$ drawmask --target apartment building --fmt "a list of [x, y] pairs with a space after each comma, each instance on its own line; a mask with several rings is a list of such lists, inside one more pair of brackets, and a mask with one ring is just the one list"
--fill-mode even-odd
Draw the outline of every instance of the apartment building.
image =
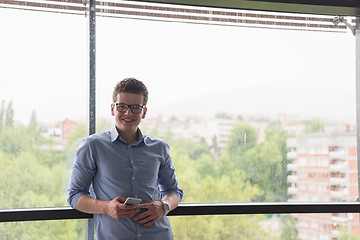
[[[342, 128], [334, 128], [330, 131], [325, 131], [324, 133], [310, 134], [303, 137], [291, 138], [287, 139], [287, 146], [288, 150], [287, 157], [291, 163], [286, 167], [290, 173], [287, 180], [291, 185], [288, 189], [288, 193], [292, 195], [291, 202], [354, 202], [358, 194], [357, 158], [356, 137], [356, 133], [352, 131], [348, 125]], [[350, 234], [356, 234], [360, 236], [359, 219], [358, 214], [346, 213], [329, 213], [327, 214], [296, 214], [298, 235], [300, 239], [307, 240], [336, 240], [342, 230]]]
[[59, 143], [58, 148], [61, 149], [63, 148], [67, 141], [71, 132], [75, 130], [78, 125], [78, 123], [74, 121], [70, 120], [66, 118], [66, 119], [55, 123], [51, 123], [45, 126], [44, 125], [44, 130], [41, 134], [45, 137], [54, 139], [55, 140]]

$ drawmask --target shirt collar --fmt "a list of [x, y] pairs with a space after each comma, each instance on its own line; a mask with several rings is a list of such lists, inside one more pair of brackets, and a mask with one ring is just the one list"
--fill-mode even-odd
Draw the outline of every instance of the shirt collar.
[[[111, 136], [111, 142], [113, 142], [117, 140], [118, 139], [122, 142], [128, 144], [127, 142], [122, 139], [118, 132], [116, 128], [116, 126], [115, 126], [110, 130]], [[138, 132], [139, 140], [132, 145], [136, 145], [140, 143], [140, 142], [144, 142], [145, 145], [148, 145], [146, 141], [145, 140], [146, 136], [144, 136], [139, 128], [138, 127]]]

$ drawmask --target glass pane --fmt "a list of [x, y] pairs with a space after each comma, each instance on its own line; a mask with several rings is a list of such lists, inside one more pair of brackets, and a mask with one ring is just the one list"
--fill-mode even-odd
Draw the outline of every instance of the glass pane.
[[[283, 26], [291, 26], [286, 29], [278, 29], [281, 24], [264, 24], [265, 21], [280, 21], [282, 14], [278, 13], [241, 12], [226, 10], [200, 8], [196, 10], [183, 7], [175, 7], [178, 12], [162, 9], [168, 18], [155, 16], [149, 20], [129, 19], [134, 16], [116, 16], [105, 18], [97, 17], [98, 89], [97, 95], [98, 121], [109, 121], [112, 90], [116, 83], [126, 77], [136, 77], [149, 87], [148, 113], [140, 128], [147, 134], [165, 139], [170, 145], [180, 184], [184, 191], [183, 203], [230, 202], [334, 201], [353, 201], [358, 194], [356, 153], [355, 104], [355, 55], [354, 36], [345, 28], [331, 29], [333, 16], [309, 16], [285, 14]], [[200, 17], [192, 23], [174, 20], [180, 11], [185, 16], [201, 15], [202, 11], [211, 16], [212, 10], [223, 16], [234, 15], [260, 21], [263, 25], [240, 25], [209, 22], [207, 17], [205, 22]], [[309, 17], [313, 21], [318, 20], [318, 27], [309, 27]], [[301, 29], [292, 24], [298, 18]], [[327, 27], [321, 26], [325, 21], [329, 22]], [[145, 8], [146, 13], [155, 9]], [[271, 15], [277, 20], [269, 20]]]
[[23, 240], [40, 239], [38, 240], [55, 239], [63, 240], [74, 239], [85, 239], [87, 226], [87, 220], [58, 220], [54, 221], [48, 221], [26, 222], [18, 222], [0, 223], [0, 232], [2, 239]]
[[319, 239], [323, 240], [342, 239], [360, 239], [360, 231], [358, 221], [359, 215], [350, 213], [348, 214], [330, 214], [307, 214], [297, 215], [293, 214], [289, 215], [285, 214], [281, 215], [250, 215], [228, 216], [197, 216], [175, 217], [170, 217], [175, 239], [204, 239], [215, 240], [219, 239], [260, 240], [264, 239], [275, 240]]
[[31, 11], [7, 8], [0, 8], [0, 27], [1, 31], [0, 46], [0, 63], [1, 67], [0, 76], [0, 166], [1, 170], [0, 193], [0, 208], [22, 208], [68, 206], [66, 202], [68, 181], [75, 150], [81, 140], [87, 133], [87, 101], [88, 97], [87, 84], [87, 19], [82, 15], [75, 15], [55, 13], [48, 13], [46, 9]]

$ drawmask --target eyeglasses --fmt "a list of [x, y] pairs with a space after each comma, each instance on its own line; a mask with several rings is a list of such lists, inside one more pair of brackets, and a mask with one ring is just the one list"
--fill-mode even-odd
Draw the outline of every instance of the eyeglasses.
[[141, 113], [142, 109], [146, 106], [138, 105], [139, 104], [130, 105], [122, 103], [114, 103], [116, 106], [117, 111], [121, 112], [125, 112], [130, 108], [132, 113], [137, 114]]

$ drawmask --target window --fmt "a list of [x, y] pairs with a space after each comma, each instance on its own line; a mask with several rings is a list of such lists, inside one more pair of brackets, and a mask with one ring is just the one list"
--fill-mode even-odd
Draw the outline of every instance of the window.
[[[88, 96], [87, 85], [87, 20], [84, 16], [46, 12], [46, 9], [34, 9], [30, 11], [0, 7], [0, 25], [2, 37], [0, 41], [0, 62], [1, 66], [0, 77], [0, 164], [1, 168], [0, 195], [0, 209], [68, 206], [66, 200], [69, 175], [75, 150], [83, 137], [87, 135], [87, 100]], [[34, 239], [39, 239], [55, 236], [59, 239], [72, 239], [85, 238], [86, 220], [65, 220], [64, 221], [5, 223], [0, 225], [1, 236], [11, 239], [24, 238], [30, 236]], [[60, 229], [67, 229], [68, 233], [57, 231]]]
[[[355, 97], [353, 69], [354, 36], [343, 28], [335, 29], [284, 27], [237, 23], [227, 24], [235, 13], [243, 13], [246, 19], [261, 13], [236, 10], [222, 10], [228, 21], [211, 22], [216, 18], [194, 19], [195, 8], [174, 6], [169, 14], [162, 4], [163, 13], [148, 4], [139, 12], [140, 2], [129, 7], [138, 11], [137, 15], [121, 15], [102, 9], [97, 20], [97, 102], [97, 132], [112, 127], [110, 111], [112, 89], [117, 81], [132, 76], [144, 81], [150, 90], [149, 112], [141, 128], [148, 134], [163, 138], [170, 144], [180, 183], [185, 192], [184, 203], [262, 202], [339, 200], [344, 201], [358, 195], [328, 197], [326, 189], [336, 190], [349, 179], [345, 172], [328, 167], [330, 159], [349, 160], [342, 149], [354, 148], [355, 128], [347, 127], [355, 125]], [[67, 179], [76, 147], [87, 132], [87, 100], [88, 96], [87, 69], [87, 20], [84, 16], [0, 8], [0, 24], [5, 30], [0, 47], [3, 54], [0, 60], [4, 70], [0, 72], [0, 79], [7, 79], [0, 91], [3, 111], [0, 160], [6, 174], [0, 197], [2, 208], [65, 206]], [[255, 216], [256, 221], [269, 224], [272, 219]], [[333, 27], [332, 16], [315, 16], [327, 20]], [[299, 236], [317, 237], [313, 233], [299, 232]], [[267, 12], [261, 16], [275, 16], [280, 13]], [[190, 16], [186, 19], [175, 20], [180, 15]], [[296, 169], [289, 172], [286, 166], [290, 164]], [[209, 15], [214, 9], [202, 9]], [[126, 8], [120, 4], [113, 9]], [[326, 127], [341, 122], [340, 126]], [[319, 195], [309, 195], [316, 190]], [[287, 149], [296, 154], [288, 155]]]
[[[1, 110], [0, 157], [2, 166], [1, 197], [1, 208], [48, 207], [67, 206], [66, 200], [68, 175], [73, 161], [74, 151], [83, 137], [86, 136], [87, 100], [87, 37], [86, 20], [84, 16], [49, 13], [42, 11], [28, 11], [0, 8], [0, 23], [3, 32], [0, 47], [2, 53], [0, 58], [2, 69], [0, 75], [2, 86], [0, 92]], [[78, 134], [80, 128], [86, 131], [82, 134]]]

